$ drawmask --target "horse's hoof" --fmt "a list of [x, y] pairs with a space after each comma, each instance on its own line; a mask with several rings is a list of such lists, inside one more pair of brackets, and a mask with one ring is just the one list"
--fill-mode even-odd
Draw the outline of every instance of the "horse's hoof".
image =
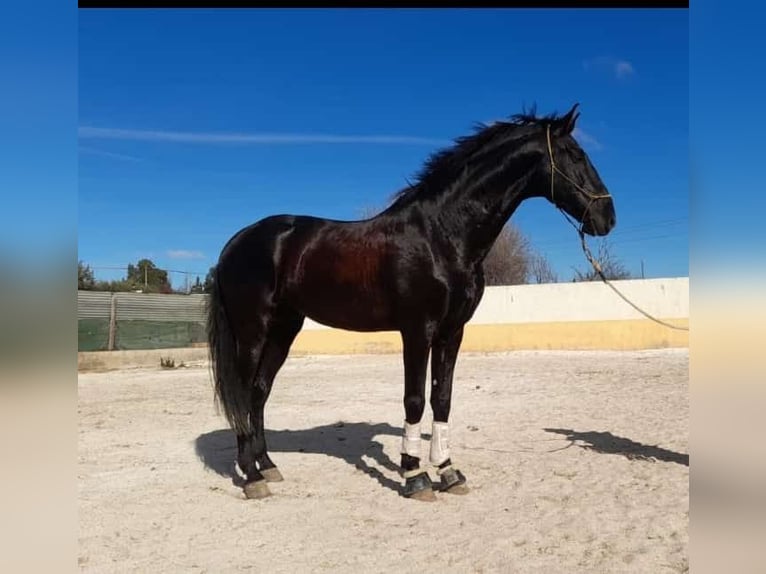
[[251, 482], [245, 484], [243, 488], [245, 495], [247, 499], [260, 499], [265, 498], [271, 495], [271, 493], [267, 485], [266, 480], [259, 480]]
[[419, 501], [426, 502], [432, 502], [436, 501], [436, 496], [432, 489], [423, 490], [417, 491], [407, 496], [408, 498]]
[[447, 488], [444, 491], [450, 494], [463, 495], [468, 494], [470, 490], [466, 484], [457, 484]]
[[438, 471], [441, 479], [441, 484], [440, 491], [452, 494], [463, 495], [469, 493], [469, 489], [466, 483], [466, 479], [460, 471], [451, 466], [445, 468]]
[[282, 474], [276, 466], [272, 468], [264, 469], [260, 471], [262, 476], [264, 477], [267, 482], [280, 482], [284, 480]]
[[427, 471], [423, 471], [422, 473], [406, 478], [403, 493], [405, 497], [420, 501], [424, 501], [428, 502], [435, 501], [436, 497], [433, 491], [433, 485]]

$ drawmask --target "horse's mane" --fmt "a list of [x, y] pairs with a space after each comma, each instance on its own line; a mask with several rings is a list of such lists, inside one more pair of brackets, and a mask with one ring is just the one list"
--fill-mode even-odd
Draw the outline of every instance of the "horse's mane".
[[535, 114], [535, 106], [531, 110], [510, 116], [509, 120], [498, 121], [492, 124], [480, 123], [474, 124], [473, 133], [456, 138], [452, 146], [439, 150], [430, 156], [416, 175], [413, 182], [394, 194], [391, 200], [391, 205], [409, 200], [438, 194], [444, 191], [449, 181], [455, 179], [466, 163], [490, 142], [509, 142], [527, 135], [533, 130], [556, 122], [561, 118], [555, 113], [540, 117]]

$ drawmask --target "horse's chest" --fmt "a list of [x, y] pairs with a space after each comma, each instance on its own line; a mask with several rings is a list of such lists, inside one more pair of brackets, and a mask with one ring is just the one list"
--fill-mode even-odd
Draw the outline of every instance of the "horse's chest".
[[447, 314], [457, 320], [468, 320], [472, 315], [481, 299], [483, 292], [483, 283], [478, 277], [466, 275], [452, 278], [453, 279], [447, 283], [448, 287], [447, 292]]

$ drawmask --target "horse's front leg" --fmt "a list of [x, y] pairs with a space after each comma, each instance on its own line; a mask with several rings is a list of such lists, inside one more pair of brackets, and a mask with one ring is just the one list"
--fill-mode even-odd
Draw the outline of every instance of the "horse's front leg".
[[405, 381], [404, 401], [405, 419], [401, 450], [401, 468], [404, 481], [404, 497], [427, 501], [435, 500], [431, 481], [427, 471], [420, 468], [421, 422], [425, 406], [425, 383], [430, 342], [430, 338], [423, 333], [402, 332]]
[[432, 356], [432, 386], [430, 400], [433, 413], [432, 434], [429, 459], [430, 463], [436, 467], [441, 483], [440, 490], [456, 494], [464, 494], [468, 492], [464, 475], [454, 466], [450, 457], [449, 438], [449, 426], [448, 422], [450, 411], [454, 369], [463, 334], [462, 325], [458, 330], [436, 338], [433, 343]]

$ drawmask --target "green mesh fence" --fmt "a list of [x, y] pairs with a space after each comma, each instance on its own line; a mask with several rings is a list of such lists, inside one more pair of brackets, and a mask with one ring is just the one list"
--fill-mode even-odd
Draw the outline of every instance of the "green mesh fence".
[[110, 317], [114, 317], [113, 350], [144, 350], [188, 347], [206, 343], [205, 296], [172, 294], [167, 295], [120, 292], [116, 293], [89, 291], [78, 291], [78, 351], [109, 351]]
[[78, 351], [98, 351], [107, 350], [108, 346], [109, 328], [109, 319], [80, 319], [78, 322]]
[[205, 325], [203, 323], [136, 320], [129, 320], [121, 321], [117, 320], [116, 324], [115, 343], [115, 350], [139, 350], [188, 347], [200, 343], [206, 343]]

